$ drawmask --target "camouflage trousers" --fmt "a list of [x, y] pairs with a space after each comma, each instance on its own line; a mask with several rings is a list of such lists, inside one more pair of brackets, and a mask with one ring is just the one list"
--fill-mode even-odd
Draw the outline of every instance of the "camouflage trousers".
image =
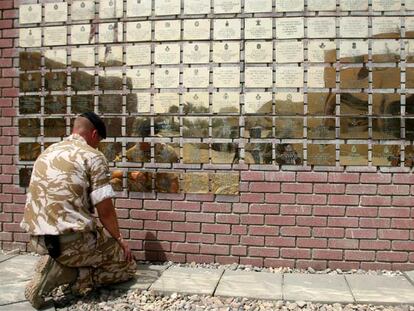
[[[78, 276], [77, 280], [73, 286], [74, 291], [82, 294], [95, 287], [126, 281], [135, 275], [137, 268], [135, 261], [129, 262], [125, 261], [123, 251], [115, 239], [109, 237], [104, 233], [102, 228], [98, 228], [97, 231], [78, 233], [71, 235], [60, 236], [60, 247], [61, 253], [59, 257], [55, 258], [62, 265], [70, 268], [74, 268], [78, 270]], [[36, 252], [42, 255], [48, 252], [41, 238], [33, 236], [31, 242]]]

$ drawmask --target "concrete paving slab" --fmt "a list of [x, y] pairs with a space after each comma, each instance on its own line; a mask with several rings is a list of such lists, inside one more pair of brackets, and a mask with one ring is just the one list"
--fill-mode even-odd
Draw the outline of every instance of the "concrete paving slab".
[[298, 301], [296, 300], [327, 303], [353, 303], [354, 300], [344, 277], [340, 275], [323, 275], [315, 274], [293, 273], [284, 273], [283, 290], [283, 299], [290, 301]]
[[[33, 308], [30, 303], [26, 301], [27, 302], [22, 302], [11, 304], [0, 306], [0, 311], [32, 311], [37, 310]], [[55, 311], [55, 308], [52, 306], [48, 307], [46, 306], [42, 309], [40, 310], [45, 311]]]
[[128, 290], [138, 289], [141, 290], [145, 290], [149, 289], [152, 284], [160, 278], [162, 274], [168, 267], [167, 265], [142, 265], [142, 264], [138, 266], [137, 278], [131, 281], [125, 282], [110, 286], [112, 288]]
[[0, 263], [8, 260], [9, 259], [14, 257], [18, 255], [8, 255], [0, 253]]
[[22, 281], [20, 282], [6, 282], [8, 283], [1, 282], [0, 287], [0, 305], [3, 305], [12, 303], [21, 302], [26, 300], [24, 296], [24, 290], [27, 283], [27, 282]]
[[356, 302], [361, 303], [384, 304], [410, 304], [414, 303], [414, 288], [406, 278], [402, 276], [393, 276], [361, 275], [347, 275], [346, 279], [356, 300]]
[[408, 271], [404, 272], [404, 273], [411, 283], [414, 284], [414, 271]]
[[222, 269], [189, 268], [179, 267], [172, 267], [163, 272], [162, 276], [149, 288], [155, 292], [169, 294], [177, 292], [184, 294], [189, 294], [212, 295], [224, 270]]
[[40, 257], [27, 255], [22, 256], [18, 256], [11, 258], [6, 261], [0, 262], [0, 268], [1, 282], [3, 283], [21, 281], [26, 280], [30, 280], [34, 272], [34, 267], [36, 263]]
[[282, 275], [280, 274], [260, 272], [230, 271], [226, 270], [220, 280], [214, 295], [216, 296], [231, 297], [237, 297], [254, 298], [270, 300], [282, 300]]

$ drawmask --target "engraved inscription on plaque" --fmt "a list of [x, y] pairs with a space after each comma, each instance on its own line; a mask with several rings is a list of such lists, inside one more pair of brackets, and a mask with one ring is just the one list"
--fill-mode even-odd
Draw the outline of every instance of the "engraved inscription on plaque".
[[310, 11], [335, 11], [336, 9], [336, 0], [308, 0], [308, 4], [307, 2], [309, 12]]
[[29, 185], [32, 172], [32, 168], [20, 168], [19, 171], [19, 186], [22, 187], [28, 187]]
[[304, 10], [304, 0], [278, 0], [276, 4], [276, 12], [299, 12]]
[[128, 178], [127, 180], [128, 190], [134, 192], [152, 192], [152, 181], [154, 173], [145, 171], [132, 171], [127, 174]]
[[23, 24], [40, 23], [42, 19], [42, 8], [41, 4], [29, 4], [25, 5], [23, 4], [19, 6], [19, 24], [21, 25]]
[[241, 0], [214, 0], [214, 6], [213, 6], [215, 15], [216, 14], [231, 13], [240, 13], [241, 11]]
[[100, 47], [98, 51], [98, 54], [99, 66], [122, 66], [123, 62], [123, 53], [122, 46], [107, 46], [105, 47]]
[[183, 86], [186, 88], [208, 88], [209, 84], [209, 68], [207, 67], [185, 67], [183, 73]]
[[95, 2], [92, 0], [83, 0], [79, 1], [73, 1], [71, 7], [71, 19], [74, 20], [90, 20], [94, 18], [95, 14]]
[[219, 195], [238, 195], [239, 193], [240, 175], [237, 173], [216, 173], [210, 174], [211, 184], [211, 189], [212, 193]]
[[183, 122], [183, 132], [182, 136], [185, 138], [190, 138], [194, 137], [207, 138], [209, 135], [209, 118], [207, 117], [184, 117], [182, 118]]
[[341, 17], [340, 20], [340, 36], [343, 38], [364, 38], [368, 37], [368, 17]]
[[183, 163], [190, 164], [198, 164], [209, 163], [209, 145], [206, 143], [184, 143], [183, 146]]
[[49, 72], [45, 74], [45, 89], [48, 91], [62, 91], [66, 90], [67, 84], [67, 76], [66, 72]]
[[210, 38], [210, 23], [211, 23], [210, 19], [188, 19], [183, 21], [183, 39], [186, 40], [209, 40]]
[[211, 162], [214, 164], [228, 164], [237, 163], [239, 162], [239, 158], [238, 145], [235, 143], [213, 143], [211, 147]]
[[100, 142], [98, 148], [105, 156], [108, 161], [111, 162], [117, 162], [122, 160], [122, 144], [119, 142]]
[[110, 137], [118, 137], [122, 135], [121, 126], [122, 128], [122, 119], [120, 118], [114, 117], [116, 118], [103, 118], [103, 120], [106, 126], [107, 132], [107, 136]]
[[66, 49], [55, 49], [51, 50], [47, 50], [44, 52], [45, 60], [45, 67], [49, 69], [65, 69], [67, 65], [67, 53]]
[[303, 87], [303, 80], [304, 72], [302, 67], [294, 66], [281, 66], [276, 68], [276, 87], [290, 88], [294, 87], [299, 88]]
[[303, 46], [303, 42], [301, 41], [285, 40], [281, 40], [276, 42], [275, 46], [276, 50], [276, 63], [296, 63], [303, 62], [304, 58]]
[[372, 135], [373, 139], [400, 139], [401, 135], [400, 133], [401, 129], [401, 119], [399, 118], [373, 118], [372, 121]]
[[244, 37], [246, 39], [272, 39], [273, 35], [273, 19], [271, 18], [247, 18], [244, 20], [245, 24]]
[[38, 156], [39, 156], [41, 152], [41, 148], [40, 143], [20, 143], [19, 146], [19, 160], [22, 161], [35, 161]]
[[336, 86], [336, 69], [331, 67], [309, 67], [308, 70], [308, 79], [307, 84], [309, 88], [335, 88]]
[[23, 97], [19, 97], [19, 113], [22, 114], [35, 114], [40, 113], [41, 97], [39, 96], [21, 96]]
[[151, 41], [151, 35], [152, 37], [151, 28], [151, 21], [141, 21], [139, 22], [127, 22], [126, 25], [126, 41], [130, 42], [134, 41], [138, 42], [139, 41]]
[[24, 137], [35, 137], [40, 136], [40, 119], [36, 118], [28, 118], [24, 119], [19, 119], [18, 122], [19, 132], [19, 136]]
[[44, 120], [44, 136], [47, 137], [62, 137], [66, 135], [66, 122], [64, 118], [49, 118]]
[[303, 118], [285, 117], [277, 117], [279, 118], [275, 118], [275, 138], [280, 138], [278, 139], [286, 138], [288, 139], [303, 138]]
[[340, 114], [343, 115], [367, 115], [368, 113], [368, 94], [364, 93], [344, 93], [340, 94]]
[[167, 88], [169, 89], [174, 88], [178, 88], [179, 87], [180, 79], [180, 68], [164, 67], [162, 68], [155, 68], [154, 71], [154, 87], [157, 88]]
[[307, 149], [307, 161], [308, 165], [329, 166], [334, 166], [336, 163], [336, 146], [331, 144], [308, 144]]
[[183, 113], [187, 114], [196, 113], [208, 113], [209, 111], [209, 93], [207, 92], [187, 92], [182, 95], [181, 100], [182, 98]]
[[203, 64], [203, 63], [207, 64], [209, 63], [210, 53], [210, 44], [208, 43], [200, 43], [202, 42], [195, 43], [191, 43], [185, 42], [183, 45], [183, 63], [194, 64]]
[[147, 117], [129, 117], [127, 118], [126, 119], [126, 134], [127, 136], [136, 137], [146, 137], [151, 136], [151, 119]]
[[111, 171], [110, 183], [114, 191], [122, 191], [123, 189], [123, 171], [121, 170], [113, 170], [115, 171]]
[[311, 139], [335, 139], [335, 118], [308, 117], [307, 122], [308, 134], [308, 138]]
[[377, 89], [396, 88], [400, 88], [400, 82], [401, 70], [400, 68], [380, 67], [375, 67], [377, 68], [372, 68], [372, 87]]
[[[101, 23], [103, 24], [99, 24], [99, 42], [101, 43], [122, 42], [123, 34], [123, 24], [121, 23]], [[128, 32], [127, 34], [127, 39], [128, 37]]]
[[104, 113], [121, 113], [122, 111], [122, 95], [114, 94], [105, 94], [103, 95], [99, 95], [99, 102], [98, 106], [99, 108], [99, 112]]
[[179, 163], [180, 161], [180, 147], [178, 143], [155, 143], [155, 150], [154, 159], [156, 163]]
[[273, 111], [272, 97], [272, 93], [270, 92], [246, 92], [244, 95], [244, 112], [247, 114], [265, 114], [270, 113], [270, 115]]
[[19, 56], [19, 65], [21, 70], [39, 70], [41, 65], [41, 55], [39, 51], [27, 51], [29, 52], [24, 51], [20, 51]]
[[258, 42], [257, 41], [253, 42], [246, 42], [245, 45], [245, 62], [248, 63], [272, 63], [273, 59], [273, 46], [272, 42], [268, 42], [262, 41]]
[[102, 19], [114, 18], [118, 18], [122, 17], [123, 13], [123, 0], [100, 0], [99, 7], [99, 17]]
[[[372, 111], [374, 115], [400, 115], [401, 113], [400, 94], [386, 93], [378, 93], [372, 95]], [[407, 97], [406, 104], [411, 102]], [[407, 111], [407, 105], [406, 107], [406, 113]]]
[[345, 68], [340, 70], [340, 88], [345, 89], [351, 89], [368, 88], [368, 82], [369, 70], [365, 67], [358, 67], [354, 68]]
[[218, 88], [235, 87], [239, 87], [240, 85], [240, 68], [239, 66], [235, 66], [233, 67], [214, 67], [213, 70], [213, 83], [214, 87]]
[[71, 96], [71, 109], [72, 113], [78, 114], [89, 111], [93, 111], [94, 103], [94, 96], [92, 95], [75, 95]]
[[180, 136], [180, 127], [179, 118], [177, 117], [165, 116], [161, 116], [154, 118], [154, 135], [160, 137], [175, 137]]
[[272, 0], [245, 0], [244, 3], [244, 12], [247, 13], [271, 13], [272, 11]]
[[368, 9], [368, 0], [341, 0], [340, 3], [340, 9], [343, 11], [367, 11]]
[[127, 17], [140, 17], [151, 16], [152, 10], [152, 0], [127, 0], [127, 8], [126, 13]]
[[273, 121], [271, 117], [257, 116], [247, 116], [244, 118], [245, 120], [244, 137], [247, 138], [252, 138], [256, 139], [265, 138], [272, 138], [273, 136], [272, 127]]
[[151, 63], [151, 45], [149, 44], [137, 44], [139, 45], [127, 46], [125, 47], [126, 53], [126, 63], [128, 66], [139, 65], [150, 65]]
[[76, 91], [85, 91], [94, 90], [95, 86], [95, 75], [94, 71], [90, 70], [88, 71], [73, 71], [71, 74], [71, 85], [73, 90]]
[[342, 165], [353, 166], [367, 166], [368, 164], [368, 145], [358, 145], [353, 144], [349, 145], [341, 145], [340, 148], [340, 164]]
[[40, 72], [37, 72], [33, 73], [26, 73], [20, 74], [20, 80], [19, 84], [21, 93], [22, 92], [39, 92], [41, 89], [41, 74]]
[[65, 114], [66, 112], [66, 96], [60, 95], [49, 95], [45, 97], [44, 101], [44, 105], [45, 113], [48, 114]]
[[157, 172], [155, 176], [155, 189], [157, 192], [164, 193], [179, 193], [180, 191], [180, 175], [181, 174], [177, 173]]
[[134, 113], [148, 113], [150, 112], [151, 100], [151, 94], [149, 93], [130, 93], [132, 94], [127, 94], [127, 99], [126, 97], [127, 105], [127, 112]]
[[155, 46], [154, 61], [155, 64], [163, 65], [164, 64], [179, 64], [180, 62], [180, 45], [178, 44], [161, 44]]
[[311, 38], [335, 38], [336, 36], [336, 22], [334, 17], [316, 17], [314, 18], [309, 18], [308, 21], [308, 37]]
[[155, 41], [163, 41], [180, 40], [181, 36], [181, 21], [179, 20], [167, 20], [163, 21], [155, 21], [155, 38], [154, 36]]
[[279, 39], [294, 39], [303, 38], [304, 36], [304, 18], [302, 17], [293, 17], [291, 18], [277, 18], [275, 22], [276, 22], [276, 38]]
[[239, 63], [240, 61], [240, 42], [235, 42], [229, 41], [227, 42], [214, 42], [213, 45], [213, 62], [218, 63]]
[[44, 8], [45, 12], [44, 13], [44, 20], [46, 23], [49, 22], [63, 22], [67, 20], [68, 11], [67, 8], [67, 4], [66, 2], [62, 2], [58, 3], [59, 2], [55, 2], [53, 3], [45, 3]]
[[303, 145], [301, 144], [278, 144], [275, 146], [276, 156], [276, 163], [280, 165], [299, 165], [303, 164]]
[[335, 115], [336, 103], [336, 93], [308, 93], [307, 99], [308, 109], [308, 114], [313, 115], [327, 115], [325, 116]]
[[19, 46], [22, 47], [40, 47], [41, 45], [41, 41], [42, 37], [41, 28], [20, 28], [19, 31]]
[[108, 69], [109, 70], [104, 70], [99, 72], [99, 88], [102, 90], [122, 90], [123, 88], [123, 82], [122, 71], [116, 69], [112, 70]]
[[185, 0], [184, 3], [184, 14], [206, 14], [210, 13], [211, 9], [211, 1], [209, 0], [208, 1], [202, 0]]
[[220, 114], [221, 113], [239, 113], [240, 111], [240, 94], [237, 92], [214, 92], [213, 94], [212, 105], [212, 112]]
[[372, 20], [372, 34], [374, 38], [400, 38], [401, 26], [401, 24], [400, 17], [373, 17]]
[[241, 39], [241, 19], [214, 19], [213, 23], [214, 31], [214, 40], [222, 40]]
[[[335, 41], [325, 40], [308, 40], [308, 60], [311, 62], [317, 62], [321, 63], [325, 62], [328, 63], [332, 63], [336, 61], [336, 45]], [[303, 51], [302, 54], [303, 56]]]
[[363, 63], [368, 62], [368, 40], [340, 40], [340, 63]]
[[149, 68], [141, 68], [137, 69], [127, 69], [126, 75], [127, 83], [127, 88], [130, 89], [146, 89], [151, 87], [151, 69]]
[[154, 112], [157, 113], [178, 113], [179, 111], [179, 94], [175, 93], [156, 93], [153, 98], [154, 102]]
[[250, 164], [272, 164], [272, 144], [270, 143], [247, 143], [245, 146], [245, 153], [244, 157], [245, 163]]
[[67, 44], [67, 30], [66, 26], [55, 26], [53, 27], [47, 27], [43, 28], [43, 44], [46, 46], [62, 46]]
[[154, 1], [154, 11], [156, 16], [175, 15], [179, 15], [181, 10], [181, 0], [156, 0], [158, 1]]
[[391, 62], [396, 62], [400, 61], [400, 54], [401, 50], [400, 46], [400, 42], [396, 40], [374, 40], [372, 43], [372, 58], [373, 62], [384, 62], [382, 63]]
[[368, 117], [340, 117], [340, 139], [368, 139]]
[[372, 150], [372, 164], [375, 166], [391, 166], [395, 167], [400, 165], [401, 161], [401, 153], [400, 146], [398, 145], [373, 145]]
[[281, 115], [303, 115], [304, 111], [304, 99], [302, 93], [291, 93], [282, 92], [275, 94], [275, 110], [276, 114]]
[[126, 148], [126, 158], [128, 162], [151, 162], [151, 144], [147, 142], [140, 142], [136, 143], [127, 143]]
[[94, 47], [81, 47], [79, 48], [72, 48], [71, 53], [71, 57], [72, 67], [93, 67], [95, 64], [95, 51]]
[[224, 138], [228, 139], [232, 138], [239, 138], [239, 118], [237, 117], [212, 117], [212, 137], [215, 138]]
[[246, 67], [245, 70], [245, 87], [248, 88], [271, 88], [273, 84], [273, 69], [270, 67]]
[[183, 190], [186, 193], [204, 194], [209, 192], [209, 174], [207, 173], [186, 173], [185, 175], [184, 173]]

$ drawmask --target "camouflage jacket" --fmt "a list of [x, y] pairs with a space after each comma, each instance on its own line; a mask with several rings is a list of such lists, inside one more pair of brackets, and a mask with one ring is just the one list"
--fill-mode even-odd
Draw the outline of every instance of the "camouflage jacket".
[[95, 229], [96, 221], [93, 215], [94, 205], [108, 198], [113, 198], [115, 194], [109, 182], [108, 171], [108, 166], [105, 156], [99, 151], [89, 146], [81, 135], [73, 134], [63, 141], [52, 145], [43, 152], [34, 163], [33, 172], [31, 177], [23, 219], [20, 226], [34, 236], [47, 234], [56, 235], [79, 231], [90, 231]]

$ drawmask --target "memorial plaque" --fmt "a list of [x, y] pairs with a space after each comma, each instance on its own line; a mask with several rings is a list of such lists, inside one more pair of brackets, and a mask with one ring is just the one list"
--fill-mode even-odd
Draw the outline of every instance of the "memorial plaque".
[[405, 105], [406, 103], [405, 110], [406, 115], [414, 115], [414, 95], [410, 94], [407, 94], [406, 96]]
[[239, 132], [239, 118], [237, 117], [212, 117], [212, 137], [215, 138], [223, 138], [230, 139], [238, 138], [240, 137]]
[[210, 38], [210, 27], [211, 23], [210, 19], [188, 19], [183, 21], [183, 39], [186, 40], [209, 40]]
[[335, 38], [336, 36], [336, 24], [335, 17], [314, 17], [312, 18], [308, 18], [308, 25], [307, 23], [308, 31], [308, 38]]
[[182, 118], [183, 122], [183, 126], [182, 137], [187, 138], [208, 138], [209, 136], [209, 118], [207, 117], [184, 117]]
[[244, 95], [244, 112], [247, 114], [272, 114], [273, 111], [272, 94], [271, 92], [246, 92]]
[[214, 1], [213, 3], [214, 13], [217, 14], [239, 13], [241, 13], [241, 0], [212, 0]]
[[118, 118], [117, 117], [113, 118], [103, 118], [103, 120], [106, 126], [107, 132], [107, 136], [110, 137], [117, 137], [122, 136], [122, 129], [121, 131], [122, 125], [122, 118]]
[[413, 167], [414, 165], [414, 146], [410, 145], [409, 146], [405, 146], [405, 161], [404, 166], [407, 167]]
[[335, 139], [335, 118], [308, 117], [307, 121], [308, 135], [308, 139]]
[[308, 144], [307, 149], [307, 165], [324, 166], [335, 166], [336, 162], [336, 146], [332, 144]]
[[138, 22], [127, 22], [126, 25], [126, 41], [130, 42], [135, 41], [137, 42], [142, 41], [151, 41], [152, 35], [151, 21], [140, 21]]
[[210, 173], [211, 185], [211, 190], [213, 194], [220, 195], [238, 195], [239, 193], [240, 176], [239, 173]]
[[364, 93], [343, 93], [341, 94], [340, 95], [340, 114], [343, 115], [368, 115], [368, 94]]
[[369, 84], [368, 79], [369, 74], [369, 70], [365, 67], [354, 67], [350, 68], [344, 68], [340, 70], [340, 88], [345, 89], [353, 89], [368, 88]]
[[303, 163], [303, 145], [301, 144], [276, 144], [275, 148], [276, 154], [276, 163], [280, 165], [302, 165]]
[[99, 47], [98, 54], [99, 66], [122, 66], [123, 64], [123, 53], [122, 46], [109, 46], [103, 47]]
[[245, 152], [244, 159], [246, 164], [261, 164], [259, 165], [268, 164], [272, 164], [272, 144], [270, 143], [247, 143], [245, 146]]
[[405, 138], [408, 140], [414, 140], [414, 119], [410, 118], [406, 118], [405, 121]]
[[127, 94], [127, 106], [126, 108], [127, 112], [132, 113], [149, 113], [151, 109], [151, 94], [149, 93], [130, 93], [132, 94]]
[[239, 156], [238, 145], [235, 143], [213, 143], [211, 147], [211, 163], [214, 164], [237, 164], [239, 161]]
[[257, 139], [264, 138], [273, 138], [273, 133], [272, 129], [273, 121], [271, 117], [259, 116], [247, 116], [244, 118], [245, 120], [244, 137], [247, 138]]
[[148, 117], [127, 117], [126, 120], [126, 136], [135, 137], [147, 137], [151, 136], [151, 119]]
[[[107, 43], [118, 42], [122, 42], [123, 36], [123, 24], [119, 22], [120, 23], [103, 23], [99, 24], [99, 43]], [[128, 30], [127, 32], [127, 39], [128, 37]]]
[[239, 63], [240, 61], [240, 42], [234, 42], [228, 41], [230, 42], [213, 42], [213, 62], [218, 63]]
[[155, 38], [154, 36], [155, 41], [170, 41], [174, 40], [176, 41], [181, 39], [181, 21], [179, 20], [165, 20], [163, 21], [155, 21]]
[[128, 162], [151, 162], [151, 144], [148, 142], [141, 142], [133, 143], [131, 142], [126, 144], [126, 158]]
[[32, 172], [32, 168], [20, 168], [19, 171], [19, 186], [22, 187], [27, 187], [29, 186]]
[[188, 164], [198, 164], [209, 163], [209, 145], [206, 143], [184, 143], [183, 146], [183, 163]]
[[66, 26], [55, 26], [53, 27], [47, 27], [43, 28], [43, 45], [46, 46], [60, 46], [67, 45], [67, 30]]
[[114, 94], [102, 94], [104, 95], [99, 95], [99, 103], [98, 105], [100, 114], [101, 113], [122, 113], [122, 95]]
[[372, 149], [372, 164], [375, 166], [391, 166], [395, 167], [400, 165], [401, 161], [401, 153], [400, 146], [398, 145], [373, 145]]
[[271, 18], [245, 18], [244, 21], [245, 25], [244, 34], [244, 38], [247, 39], [272, 39], [273, 37], [273, 19]]
[[21, 73], [20, 76], [20, 80], [19, 84], [21, 93], [22, 92], [37, 92], [41, 91], [41, 74], [40, 72], [37, 72], [33, 73]]
[[94, 43], [95, 39], [94, 32], [91, 32], [91, 25], [74, 25], [72, 26], [71, 27], [71, 44], [89, 44]]
[[100, 0], [99, 5], [99, 18], [104, 19], [115, 18], [119, 18], [123, 16], [123, 0]]
[[72, 21], [83, 20], [90, 20], [94, 19], [95, 15], [95, 5], [94, 1], [90, 0], [84, 0], [86, 1], [81, 0], [83, 1], [73, 1], [71, 7], [71, 17]]
[[26, 4], [28, 5], [21, 4], [19, 7], [19, 23], [20, 25], [27, 24], [40, 23], [42, 19], [42, 5], [40, 4]]
[[304, 98], [302, 93], [279, 92], [275, 94], [275, 111], [277, 115], [304, 115]]
[[309, 11], [336, 11], [336, 0], [308, 0], [307, 7]]
[[154, 94], [154, 112], [157, 113], [179, 113], [179, 105], [180, 101], [178, 93], [158, 93]]
[[93, 111], [94, 109], [94, 96], [92, 95], [72, 95], [71, 98], [71, 112], [76, 114], [80, 114], [89, 111]]
[[41, 28], [20, 28], [19, 31], [19, 46], [24, 48], [35, 47], [40, 47], [41, 45], [42, 35]]
[[[372, 111], [374, 115], [400, 115], [401, 113], [400, 94], [386, 93], [380, 93], [376, 94], [373, 94]], [[410, 102], [410, 100], [406, 100], [406, 104]], [[407, 106], [406, 111], [407, 113]]]
[[23, 97], [19, 97], [19, 113], [22, 114], [36, 114], [40, 113], [41, 101], [41, 97], [39, 96], [21, 96]]
[[20, 137], [35, 137], [40, 136], [40, 119], [38, 118], [27, 118], [25, 119], [20, 119], [18, 120], [19, 134]]
[[400, 17], [373, 17], [372, 20], [372, 34], [374, 38], [400, 38], [401, 26], [401, 22]]
[[72, 67], [91, 67], [95, 66], [95, 51], [94, 47], [80, 47], [78, 48], [72, 48], [71, 53], [71, 57]]
[[45, 58], [45, 67], [48, 69], [66, 69], [67, 63], [67, 53], [66, 49], [54, 49], [50, 50], [45, 50], [44, 54]]
[[399, 118], [373, 118], [372, 121], [372, 135], [373, 139], [383, 140], [390, 139], [400, 139], [401, 135], [401, 119]]
[[214, 19], [213, 23], [214, 31], [214, 40], [240, 40], [241, 38], [241, 19]]
[[68, 10], [67, 9], [67, 3], [65, 2], [55, 2], [53, 3], [45, 3], [44, 6], [44, 11], [45, 9], [44, 16], [44, 20], [46, 23], [51, 22], [63, 22], [67, 21]]
[[341, 0], [340, 3], [340, 9], [343, 11], [367, 11], [368, 9], [368, 0]]
[[149, 67], [147, 68], [131, 69], [127, 69], [126, 75], [127, 81], [127, 88], [130, 89], [147, 89], [151, 87], [151, 68]]
[[279, 39], [299, 39], [304, 37], [304, 18], [302, 17], [292, 17], [288, 18], [277, 18], [275, 22], [276, 22], [276, 38]]
[[407, 17], [409, 16], [405, 17], [405, 37], [408, 38], [414, 38], [414, 17]]
[[41, 62], [41, 55], [39, 51], [20, 51], [19, 54], [19, 62], [20, 70], [40, 70]]
[[401, 8], [401, 0], [373, 0], [372, 3], [373, 12], [374, 11], [399, 11]]
[[208, 88], [209, 84], [210, 77], [209, 76], [210, 72], [209, 71], [209, 67], [185, 67], [183, 71], [183, 87], [188, 88]]
[[154, 10], [155, 16], [177, 15], [181, 14], [181, 1], [179, 0], [157, 0], [159, 1], [154, 1]]
[[271, 13], [272, 11], [272, 0], [245, 0], [244, 3], [244, 13]]
[[67, 76], [66, 72], [47, 72], [45, 75], [45, 87], [46, 91], [65, 91], [67, 86]]
[[[336, 62], [336, 45], [335, 41], [325, 40], [308, 40], [308, 61], [313, 62], [324, 63], [322, 62], [331, 63]], [[303, 51], [302, 54], [303, 56]]]
[[126, 16], [129, 17], [142, 17], [151, 16], [152, 12], [152, 0], [127, 0], [127, 5]]
[[214, 67], [213, 70], [213, 86], [216, 88], [227, 88], [232, 87], [236, 88], [240, 87], [240, 66], [235, 66], [231, 67]]
[[396, 62], [400, 61], [400, 52], [401, 54], [400, 42], [397, 40], [374, 40], [372, 43], [372, 58], [373, 62], [379, 62], [383, 63], [390, 62]]
[[71, 85], [73, 90], [76, 91], [87, 91], [94, 90], [95, 88], [95, 73], [92, 69], [88, 71], [84, 70], [82, 71], [73, 71], [71, 74]]
[[303, 129], [304, 125], [303, 122], [303, 118], [287, 117], [279, 117], [275, 118], [275, 138], [282, 139], [284, 138], [289, 139], [293, 139], [297, 138], [300, 139], [304, 137], [303, 133]]
[[273, 82], [273, 68], [271, 67], [246, 67], [245, 70], [245, 87], [248, 88], [272, 88]]
[[180, 161], [180, 145], [177, 143], [155, 143], [155, 152], [154, 157], [155, 163], [179, 163]]
[[336, 111], [336, 93], [308, 93], [307, 98], [307, 102], [308, 114], [313, 115], [317, 115], [334, 116]]
[[154, 87], [157, 88], [179, 88], [180, 78], [180, 68], [165, 67], [163, 68], [155, 68], [154, 71]]
[[263, 41], [257, 42], [250, 41], [245, 43], [245, 63], [272, 63], [273, 61], [273, 46], [272, 42], [267, 42]]
[[209, 174], [207, 173], [196, 173], [190, 172], [192, 173], [188, 173], [184, 174], [183, 189], [184, 193], [204, 194], [209, 193]]
[[340, 20], [340, 36], [343, 38], [364, 38], [368, 37], [369, 33], [368, 32], [368, 17], [341, 17]]
[[209, 111], [209, 93], [207, 92], [187, 92], [182, 94], [182, 99], [183, 113], [187, 114], [196, 113], [208, 113]]
[[179, 193], [180, 191], [180, 174], [178, 173], [173, 173], [157, 172], [155, 176], [155, 189], [157, 192], [164, 193]]
[[128, 178], [127, 180], [128, 190], [132, 192], [152, 192], [152, 181], [154, 173], [145, 171], [130, 171], [132, 172], [128, 172]]
[[341, 145], [340, 148], [340, 165], [353, 166], [367, 166], [368, 164], [368, 145], [358, 145], [352, 144], [354, 145]]
[[122, 161], [122, 143], [118, 142], [100, 142], [98, 148], [105, 156], [108, 161], [111, 162], [117, 162]]
[[127, 46], [125, 47], [126, 53], [126, 63], [128, 66], [139, 65], [150, 65], [151, 63], [151, 45], [149, 44], [138, 44], [140, 45]]
[[44, 120], [44, 136], [47, 137], [62, 137], [66, 136], [66, 120], [63, 118], [48, 118]]
[[414, 0], [405, 0], [405, 9], [408, 10], [414, 10]]
[[224, 113], [239, 113], [240, 111], [240, 94], [237, 92], [214, 92], [213, 94], [212, 105], [212, 112], [217, 114]]
[[209, 0], [208, 1], [202, 0], [185, 0], [184, 3], [184, 14], [209, 14], [211, 11], [211, 1]]
[[121, 170], [114, 170], [116, 171], [111, 171], [110, 183], [114, 191], [122, 191], [123, 189], [123, 171]]
[[406, 80], [405, 84], [406, 88], [414, 88], [414, 67], [406, 67]]
[[44, 100], [44, 104], [45, 114], [65, 114], [66, 112], [67, 103], [66, 96], [62, 95], [47, 95]]
[[107, 70], [99, 71], [99, 89], [102, 90], [122, 90], [123, 88], [123, 78], [122, 71], [117, 69], [109, 69]]
[[340, 139], [368, 139], [368, 117], [340, 117]]
[[176, 137], [180, 136], [180, 125], [179, 118], [177, 117], [165, 116], [159, 116], [154, 119], [154, 135], [160, 137]]
[[304, 74], [303, 67], [293, 66], [280, 66], [276, 68], [276, 87], [291, 88], [302, 88], [303, 86], [303, 82]]
[[331, 67], [309, 67], [308, 70], [308, 77], [307, 86], [310, 88], [335, 88], [336, 86], [336, 69]]
[[400, 85], [401, 70], [400, 68], [380, 67], [375, 67], [377, 68], [372, 68], [372, 87], [377, 89], [396, 88], [400, 88], [401, 83]]
[[284, 40], [280, 40], [275, 43], [276, 55], [276, 63], [298, 63], [304, 61], [304, 50], [302, 41]]
[[299, 12], [304, 11], [304, 0], [278, 0], [276, 4], [276, 12]]
[[368, 40], [340, 40], [340, 63], [364, 63], [368, 62]]
[[191, 43], [187, 42], [183, 43], [183, 63], [192, 64], [208, 64], [210, 59], [210, 43], [201, 43], [203, 42]]
[[155, 46], [154, 61], [155, 64], [161, 64], [159, 65], [168, 64], [180, 64], [180, 44], [160, 44]]
[[40, 143], [19, 143], [19, 160], [22, 161], [35, 161], [40, 154], [41, 152], [41, 148]]

